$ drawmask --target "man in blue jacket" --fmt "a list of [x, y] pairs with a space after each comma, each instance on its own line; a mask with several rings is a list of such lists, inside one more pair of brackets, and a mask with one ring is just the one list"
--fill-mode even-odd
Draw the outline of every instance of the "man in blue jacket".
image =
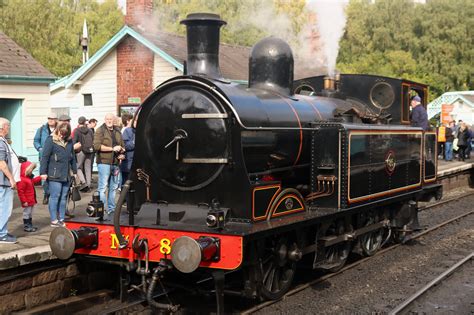
[[416, 127], [420, 127], [424, 130], [428, 130], [429, 128], [428, 118], [426, 110], [421, 104], [421, 98], [417, 95], [412, 98], [411, 103], [412, 110], [411, 115], [411, 125]]
[[[46, 140], [50, 135], [57, 125], [58, 120], [57, 113], [51, 112], [48, 116], [47, 122], [39, 128], [37, 130], [34, 139], [34, 148], [38, 151], [39, 155], [39, 161], [41, 161], [42, 151]], [[47, 181], [43, 181], [42, 184], [44, 190], [44, 194], [43, 203], [44, 205], [48, 204], [49, 196], [49, 189]]]

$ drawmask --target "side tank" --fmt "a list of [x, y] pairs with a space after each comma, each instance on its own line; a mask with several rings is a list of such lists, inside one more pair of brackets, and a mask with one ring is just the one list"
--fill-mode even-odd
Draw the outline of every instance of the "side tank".
[[324, 97], [312, 97], [292, 94], [294, 60], [291, 49], [285, 41], [274, 37], [268, 37], [257, 43], [252, 49], [249, 61], [249, 82], [247, 87], [216, 82], [217, 86], [221, 89], [229, 101], [231, 109], [243, 128], [241, 134], [243, 154], [248, 172], [256, 175], [268, 173], [276, 169], [287, 169], [292, 167], [309, 163], [309, 144], [310, 138], [309, 124], [314, 121], [329, 120], [334, 118], [336, 108], [344, 108], [349, 109], [351, 105], [339, 99], [331, 99]]
[[252, 174], [262, 174], [267, 173], [273, 169], [285, 169], [309, 163], [310, 134], [312, 129], [310, 126], [311, 122], [333, 120], [337, 110], [349, 110], [352, 105], [342, 100], [323, 97], [316, 97], [300, 95], [284, 95], [274, 90], [250, 88], [233, 84], [226, 85], [218, 83], [217, 85], [229, 101], [230, 107], [242, 128], [241, 133], [242, 148], [247, 171]]

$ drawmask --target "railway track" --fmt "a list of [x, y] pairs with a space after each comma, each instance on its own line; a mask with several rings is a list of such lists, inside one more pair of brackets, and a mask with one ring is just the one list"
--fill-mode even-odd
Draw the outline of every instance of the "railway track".
[[445, 199], [444, 199], [440, 201], [425, 205], [426, 206], [419, 207], [419, 212], [423, 211], [439, 206], [458, 200], [462, 198], [468, 197], [474, 194], [473, 192], [468, 192], [466, 193]]
[[[147, 304], [146, 299], [138, 296], [127, 302], [121, 302], [113, 298], [113, 293], [101, 291], [97, 291], [97, 294], [104, 297], [104, 304], [100, 303], [102, 307], [97, 304], [98, 308], [89, 310], [85, 312], [81, 311], [82, 314], [99, 314], [103, 315], [114, 314], [126, 312], [131, 309], [138, 308], [144, 309]], [[346, 266], [338, 272], [325, 275], [314, 280], [297, 286], [286, 294], [282, 299], [273, 301], [266, 301], [244, 311], [240, 314], [250, 314], [276, 303], [309, 287], [322, 282], [328, 279], [336, 276], [363, 263], [376, 256], [382, 255], [386, 252], [398, 247], [402, 244], [395, 244], [377, 252], [375, 255], [360, 259]], [[446, 225], [470, 215], [474, 214], [473, 210], [450, 219], [429, 228], [411, 237], [410, 239], [417, 239]], [[425, 211], [438, 206], [463, 198], [473, 195], [473, 193], [469, 193], [455, 197], [421, 207], [419, 211]], [[82, 299], [84, 304], [90, 304], [90, 299], [95, 293], [91, 292], [83, 297], [79, 296], [73, 297], [77, 306]], [[166, 293], [156, 293], [155, 298], [163, 297]], [[63, 314], [71, 314], [71, 312], [66, 312]]]
[[468, 262], [474, 259], [474, 252], [472, 252], [437, 277], [425, 286], [419, 290], [399, 305], [388, 314], [391, 315], [395, 315], [403, 313], [411, 306], [423, 296], [432, 289], [443, 281], [448, 277], [460, 269], [464, 265]]
[[[345, 266], [340, 271], [326, 275], [309, 282], [299, 285], [285, 294], [282, 298], [278, 300], [266, 301], [241, 312], [242, 315], [251, 314], [278, 302], [303, 290], [316, 284], [321, 283], [346, 271], [356, 267], [375, 257], [377, 257], [402, 245], [403, 244], [394, 244], [379, 251], [372, 256], [363, 258]], [[474, 210], [472, 210], [433, 226], [425, 230], [410, 237], [407, 241], [417, 239], [442, 227], [463, 218], [474, 214]], [[472, 192], [464, 195], [449, 199], [426, 206], [421, 210], [427, 210], [458, 199], [472, 195]]]

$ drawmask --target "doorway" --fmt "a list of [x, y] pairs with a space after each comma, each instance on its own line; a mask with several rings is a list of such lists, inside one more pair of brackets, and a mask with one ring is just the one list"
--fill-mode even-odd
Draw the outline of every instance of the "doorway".
[[0, 117], [3, 117], [9, 120], [11, 123], [10, 133], [8, 137], [10, 138], [12, 142], [11, 146], [17, 155], [23, 155], [24, 151], [23, 145], [22, 110], [22, 99], [4, 99], [0, 98]]

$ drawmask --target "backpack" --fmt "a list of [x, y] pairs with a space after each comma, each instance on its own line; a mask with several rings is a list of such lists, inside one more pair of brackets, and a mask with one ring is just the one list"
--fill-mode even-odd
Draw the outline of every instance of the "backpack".
[[[94, 152], [93, 143], [93, 135], [91, 130], [89, 130], [86, 134], [80, 133], [80, 137], [81, 149], [84, 153], [92, 153]], [[80, 132], [78, 129], [76, 132]]]

